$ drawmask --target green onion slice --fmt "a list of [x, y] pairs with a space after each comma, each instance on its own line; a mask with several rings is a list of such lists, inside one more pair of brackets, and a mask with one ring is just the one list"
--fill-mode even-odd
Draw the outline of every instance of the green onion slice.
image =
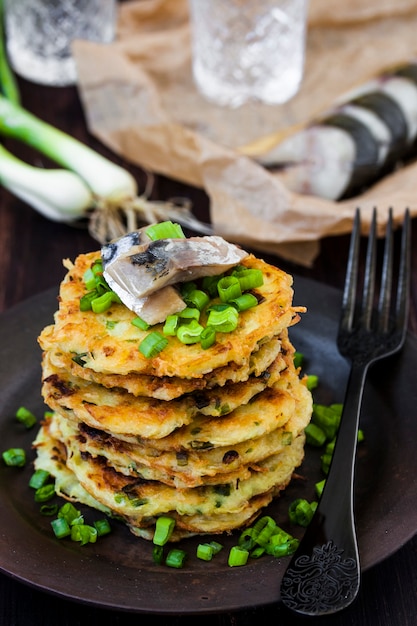
[[157, 518], [156, 522], [155, 531], [153, 539], [153, 543], [156, 545], [162, 546], [166, 544], [169, 540], [173, 532], [175, 525], [175, 520], [172, 518], [166, 516], [162, 516]]
[[182, 343], [187, 344], [192, 344], [196, 343], [200, 341], [200, 337], [204, 329], [196, 320], [192, 320], [187, 324], [185, 324], [178, 327], [177, 332], [177, 337]]
[[218, 332], [230, 332], [234, 331], [237, 327], [238, 323], [238, 311], [232, 306], [228, 306], [225, 310], [221, 311], [214, 310], [210, 310], [209, 315], [207, 321], [207, 326], [212, 326]]
[[36, 489], [35, 493], [34, 498], [36, 502], [45, 502], [51, 499], [55, 494], [55, 488], [54, 484], [50, 483], [52, 484], [47, 484], [42, 486], [37, 489]]
[[154, 224], [148, 227], [145, 231], [146, 235], [153, 241], [161, 239], [173, 238], [174, 239], [181, 239], [185, 238], [184, 232], [179, 224], [169, 221], [165, 221], [160, 223]]
[[166, 558], [165, 563], [167, 566], [175, 568], [182, 568], [187, 557], [187, 555], [185, 551], [178, 549], [173, 549], [169, 551], [169, 552]]
[[10, 448], [2, 453], [2, 457], [6, 465], [16, 467], [23, 467], [26, 462], [26, 454], [23, 448]]
[[209, 295], [205, 292], [199, 289], [194, 289], [184, 298], [187, 305], [192, 306], [196, 308], [201, 311], [206, 307], [210, 300]]
[[237, 277], [233, 276], [225, 276], [218, 281], [217, 286], [219, 296], [222, 302], [228, 302], [241, 296], [242, 292], [240, 283]]
[[197, 558], [202, 559], [200, 560], [208, 561], [212, 560], [214, 553], [213, 548], [210, 544], [206, 543], [198, 544], [196, 554]]
[[207, 349], [212, 346], [215, 342], [216, 336], [216, 329], [210, 326], [206, 326], [202, 332], [201, 331], [200, 340], [201, 346], [203, 349]]
[[67, 536], [71, 535], [71, 530], [70, 526], [65, 518], [59, 517], [51, 521], [51, 525], [54, 533], [57, 538], [61, 539]]
[[240, 284], [241, 291], [244, 292], [261, 286], [264, 284], [262, 271], [258, 269], [239, 268], [232, 273], [238, 280]]
[[179, 322], [179, 317], [175, 314], [170, 314], [172, 315], [168, 315], [165, 321], [162, 331], [164, 335], [171, 336], [175, 336], [176, 334], [177, 327]]
[[47, 481], [48, 481], [50, 477], [50, 473], [48, 471], [41, 469], [37, 469], [32, 475], [29, 481], [29, 486], [35, 489], [37, 489], [45, 485]]
[[16, 416], [17, 420], [23, 424], [25, 428], [29, 429], [36, 424], [37, 420], [34, 414], [29, 410], [22, 406], [17, 409]]
[[228, 561], [228, 565], [232, 567], [237, 566], [242, 566], [246, 564], [248, 560], [249, 555], [249, 551], [239, 546], [233, 546], [229, 553]]
[[138, 316], [131, 321], [132, 325], [133, 325], [142, 330], [148, 330], [150, 326], [147, 322]]
[[258, 300], [254, 295], [249, 293], [245, 293], [238, 297], [230, 300], [230, 304], [236, 307], [239, 312], [247, 310], [254, 307], [258, 305]]
[[160, 352], [168, 345], [168, 339], [161, 334], [157, 331], [151, 331], [142, 341], [139, 345], [139, 351], [147, 358], [152, 358], [156, 356]]

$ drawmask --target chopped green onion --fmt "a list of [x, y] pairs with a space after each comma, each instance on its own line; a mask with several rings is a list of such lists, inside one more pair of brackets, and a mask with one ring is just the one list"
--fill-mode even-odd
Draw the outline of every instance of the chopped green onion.
[[208, 293], [210, 297], [215, 298], [218, 294], [217, 284], [221, 278], [222, 278], [223, 274], [219, 275], [203, 277], [202, 284], [202, 289]]
[[91, 303], [91, 307], [94, 313], [99, 314], [97, 313], [102, 313], [109, 309], [113, 301], [113, 296], [111, 292], [107, 291], [100, 296], [93, 299]]
[[249, 551], [239, 546], [233, 546], [229, 552], [228, 563], [230, 567], [238, 566], [242, 566], [246, 564], [249, 556]]
[[332, 458], [332, 454], [326, 453], [320, 457], [321, 461], [321, 468], [323, 472], [323, 473], [327, 475], [329, 471]]
[[168, 345], [168, 339], [160, 333], [156, 331], [153, 331], [146, 336], [139, 345], [139, 351], [147, 358], [152, 358], [156, 356], [160, 352]]
[[46, 484], [36, 489], [34, 497], [36, 502], [45, 502], [51, 499], [55, 494], [55, 488], [54, 484]]
[[206, 307], [210, 300], [209, 295], [205, 292], [201, 290], [197, 289], [193, 289], [184, 299], [187, 305], [195, 306], [200, 312]]
[[302, 367], [304, 360], [304, 355], [300, 352], [296, 351], [293, 356], [293, 359], [294, 367], [297, 369], [301, 367]]
[[82, 543], [80, 545], [85, 545], [88, 543], [95, 543], [97, 539], [97, 530], [92, 526], [84, 524], [79, 524], [71, 526], [71, 540]]
[[192, 344], [196, 343], [200, 341], [200, 337], [204, 329], [196, 320], [192, 320], [188, 324], [180, 325], [177, 330], [177, 337], [182, 343], [187, 344]]
[[313, 411], [311, 421], [318, 426], [325, 432], [327, 439], [334, 439], [340, 423], [341, 411], [341, 405], [334, 405], [328, 406], [317, 404], [313, 404]]
[[201, 331], [200, 340], [201, 346], [203, 349], [207, 349], [212, 346], [215, 342], [216, 336], [216, 332], [214, 328], [210, 326], [206, 326], [202, 332]]
[[299, 498], [292, 502], [289, 508], [289, 518], [292, 523], [300, 525], [304, 527], [308, 526], [317, 507], [317, 502], [309, 503], [306, 499]]
[[180, 284], [180, 294], [183, 300], [185, 300], [191, 292], [197, 289], [197, 284], [193, 281], [189, 281]]
[[258, 300], [253, 294], [249, 293], [245, 293], [238, 297], [230, 300], [230, 304], [236, 307], [239, 312], [247, 310], [254, 307], [258, 305]]
[[22, 406], [16, 411], [16, 416], [17, 420], [23, 424], [25, 428], [29, 429], [35, 425], [37, 421], [35, 415], [29, 410]]
[[65, 518], [59, 517], [51, 521], [51, 525], [55, 535], [59, 539], [63, 538], [70, 535], [71, 535], [71, 530], [70, 526]]
[[94, 521], [93, 525], [97, 532], [98, 537], [99, 536], [103, 536], [109, 534], [111, 531], [111, 527], [109, 521], [105, 518], [102, 519]]
[[165, 321], [162, 331], [164, 335], [173, 336], [177, 335], [176, 334], [177, 327], [179, 322], [179, 317], [175, 314], [170, 314], [172, 315], [168, 315]]
[[40, 508], [40, 513], [45, 516], [49, 516], [56, 515], [56, 514], [58, 510], [58, 505], [56, 504], [43, 504]]
[[241, 269], [238, 269], [231, 274], [236, 277], [239, 281], [241, 290], [243, 292], [262, 286], [264, 282], [263, 277], [262, 271], [258, 269], [250, 269], [245, 268]]
[[318, 376], [316, 375], [308, 375], [306, 385], [308, 390], [310, 390], [310, 391], [318, 387]]
[[232, 306], [228, 306], [225, 310], [221, 311], [214, 310], [210, 310], [207, 321], [207, 325], [212, 326], [218, 332], [222, 332], [227, 333], [236, 330], [238, 323], [238, 311]]
[[10, 448], [2, 453], [2, 457], [6, 465], [16, 467], [23, 467], [26, 462], [26, 454], [23, 448]]
[[179, 239], [186, 238], [181, 227], [179, 224], [169, 221], [165, 221], [160, 223], [154, 224], [148, 227], [145, 231], [146, 235], [153, 241], [163, 239], [171, 238], [175, 239]]
[[212, 548], [213, 552], [213, 556], [214, 555], [218, 553], [223, 549], [223, 545], [218, 542], [214, 541], [209, 542], [209, 544]]
[[182, 319], [191, 320], [195, 319], [194, 320], [198, 321], [200, 318], [200, 311], [198, 308], [192, 307], [187, 307], [178, 313], [178, 317]]
[[29, 481], [29, 486], [35, 489], [37, 489], [45, 485], [49, 479], [51, 474], [47, 471], [43, 469], [37, 469], [32, 475]]
[[323, 479], [315, 484], [315, 491], [318, 498], [320, 498], [322, 494], [326, 481], [326, 479]]
[[163, 546], [155, 545], [154, 544], [152, 553], [153, 559], [153, 561], [158, 564], [162, 564], [164, 561], [164, 550]]
[[304, 430], [306, 437], [306, 442], [310, 445], [319, 447], [325, 444], [326, 438], [326, 433], [318, 425], [313, 423], [309, 423]]
[[157, 518], [156, 522], [155, 531], [153, 539], [153, 543], [156, 545], [162, 546], [166, 544], [169, 540], [172, 535], [175, 525], [175, 520], [172, 518], [166, 516], [162, 516]]
[[80, 311], [84, 312], [92, 309], [92, 304], [93, 300], [97, 297], [97, 293], [96, 290], [94, 290], [83, 295], [80, 299]]
[[296, 550], [299, 544], [298, 540], [294, 538], [287, 541], [276, 545], [270, 550], [267, 549], [266, 552], [277, 558], [279, 558], [292, 555]]
[[80, 515], [80, 511], [76, 509], [76, 508], [71, 502], [67, 502], [59, 509], [58, 514], [58, 518], [65, 519], [69, 526], [72, 525], [75, 520], [79, 519]]
[[150, 326], [147, 322], [138, 316], [131, 321], [132, 324], [142, 330], [148, 330]]
[[89, 268], [84, 272], [83, 277], [83, 282], [84, 282], [87, 289], [88, 291], [92, 290], [96, 288], [96, 276], [92, 269], [93, 268]]
[[228, 302], [231, 300], [238, 298], [242, 295], [242, 292], [239, 280], [234, 276], [225, 276], [218, 281], [217, 286], [219, 296], [222, 302]]
[[206, 543], [198, 544], [196, 554], [197, 558], [202, 559], [200, 560], [208, 561], [212, 560], [213, 556], [214, 553], [213, 548], [210, 544]]
[[173, 549], [169, 551], [169, 552], [166, 558], [165, 563], [167, 566], [175, 568], [182, 568], [187, 557], [186, 552], [182, 550], [178, 549]]

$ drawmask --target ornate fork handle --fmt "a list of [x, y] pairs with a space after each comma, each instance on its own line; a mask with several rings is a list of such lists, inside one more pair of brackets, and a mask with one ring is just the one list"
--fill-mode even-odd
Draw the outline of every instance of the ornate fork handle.
[[314, 515], [297, 550], [293, 556], [281, 584], [281, 600], [289, 608], [304, 615], [324, 615], [337, 612], [350, 604], [356, 597], [360, 584], [360, 567], [353, 508], [354, 471], [359, 418], [365, 381], [369, 365], [400, 350], [406, 334], [409, 293], [410, 261], [410, 214], [406, 211], [401, 243], [401, 255], [394, 314], [390, 314], [393, 276], [393, 218], [390, 210], [385, 243], [379, 302], [377, 310], [373, 309], [376, 268], [376, 214], [374, 210], [367, 250], [362, 304], [359, 308], [356, 303], [360, 229], [359, 210], [356, 214], [352, 235], [337, 343], [340, 353], [351, 361], [351, 369], [345, 396], [344, 406], [331, 464], [323, 492]]
[[354, 521], [353, 502], [354, 466], [359, 418], [365, 380], [368, 367], [365, 363], [352, 366], [348, 383], [343, 413], [329, 474], [326, 480], [326, 485], [312, 521], [306, 531], [298, 549], [294, 555], [281, 583], [281, 600], [288, 608], [307, 615], [320, 615], [334, 613], [349, 605], [356, 597], [360, 584], [360, 566]]

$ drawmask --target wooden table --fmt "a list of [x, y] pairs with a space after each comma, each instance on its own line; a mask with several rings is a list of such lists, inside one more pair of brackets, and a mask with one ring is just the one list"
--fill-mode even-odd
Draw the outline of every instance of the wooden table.
[[[62, 258], [73, 258], [79, 253], [98, 248], [97, 244], [89, 235], [86, 229], [55, 223], [47, 220], [0, 187], [0, 311], [4, 311], [16, 304], [50, 287], [56, 287], [63, 276]], [[0, 625], [5, 626], [73, 626], [97, 624], [102, 620], [111, 620], [112, 626], [145, 623], [190, 626], [198, 620], [199, 624], [240, 626], [258, 623], [302, 624], [306, 621], [290, 615], [280, 606], [261, 607], [245, 612], [217, 615], [183, 616], [149, 616], [105, 611], [48, 595], [0, 574]], [[356, 603], [342, 614], [327, 619], [328, 625], [404, 626], [416, 624], [417, 615], [417, 536], [394, 555], [364, 574], [362, 588]], [[24, 105], [42, 118], [67, 131], [108, 155], [108, 151], [88, 133], [76, 88], [55, 89], [36, 86], [21, 80], [21, 91]], [[282, 268], [294, 274], [310, 277], [339, 288], [343, 286], [348, 243], [348, 236], [324, 240], [320, 256], [312, 269], [306, 269], [275, 260]], [[189, 196], [197, 207], [207, 212], [208, 200], [204, 192], [158, 176], [153, 193], [153, 199], [166, 199], [175, 195]], [[415, 333], [417, 329], [417, 273], [412, 277], [412, 298], [410, 318], [410, 330]], [[14, 151], [31, 159], [30, 151], [18, 145]], [[142, 171], [128, 165], [141, 183], [144, 179]], [[413, 248], [414, 267], [417, 267], [417, 248]], [[413, 223], [414, 241], [417, 236], [417, 223]], [[317, 623], [318, 619], [310, 619], [311, 624]]]

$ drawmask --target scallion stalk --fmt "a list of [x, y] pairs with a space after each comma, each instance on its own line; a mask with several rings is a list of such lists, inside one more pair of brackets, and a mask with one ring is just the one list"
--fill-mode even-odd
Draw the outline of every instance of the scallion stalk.
[[93, 205], [93, 197], [90, 190], [82, 179], [75, 173], [67, 170], [57, 169], [44, 169], [31, 166], [14, 156], [0, 144], [0, 183], [16, 196], [27, 203], [50, 220], [60, 222], [72, 221], [86, 214], [87, 210]]
[[126, 200], [135, 198], [137, 194], [137, 185], [132, 175], [126, 170], [99, 154], [89, 147], [64, 132], [41, 120], [15, 103], [0, 95], [0, 133], [6, 136], [13, 137], [38, 150], [60, 165], [79, 175], [85, 182], [95, 197], [111, 203], [120, 203]]

